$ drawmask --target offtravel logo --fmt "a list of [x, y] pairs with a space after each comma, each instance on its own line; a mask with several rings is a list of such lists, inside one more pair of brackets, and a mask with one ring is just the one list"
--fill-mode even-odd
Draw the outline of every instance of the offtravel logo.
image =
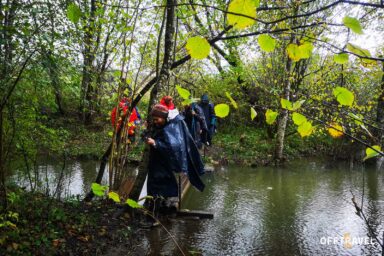
[[337, 236], [333, 237], [331, 236], [325, 237], [321, 237], [320, 240], [320, 244], [323, 245], [338, 245], [336, 244], [342, 245], [346, 249], [351, 249], [353, 246], [358, 245], [374, 245], [375, 243], [373, 238], [365, 236], [366, 237], [355, 237], [350, 235], [352, 234], [348, 233], [344, 233], [343, 236]]

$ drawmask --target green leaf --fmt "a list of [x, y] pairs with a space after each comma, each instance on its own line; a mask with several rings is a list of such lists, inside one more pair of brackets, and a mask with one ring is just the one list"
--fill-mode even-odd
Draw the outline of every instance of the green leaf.
[[286, 50], [287, 53], [290, 59], [291, 59], [295, 62], [299, 61], [301, 58], [301, 51], [299, 50], [299, 46], [295, 44], [289, 44]]
[[79, 20], [82, 15], [81, 9], [74, 3], [72, 3], [68, 5], [67, 11], [67, 15], [68, 19], [74, 23], [74, 24], [78, 23]]
[[299, 100], [301, 101], [297, 101], [293, 103], [291, 111], [295, 111], [299, 109], [305, 101], [306, 100]]
[[359, 34], [363, 34], [362, 28], [359, 21], [355, 18], [347, 16], [346, 15], [343, 19], [343, 24], [347, 27], [351, 29], [354, 33]]
[[115, 192], [112, 191], [108, 193], [108, 198], [112, 199], [114, 202], [119, 203], [120, 203], [120, 199], [119, 195]]
[[376, 145], [372, 146], [372, 148], [369, 148], [366, 149], [366, 155], [364, 159], [362, 160], [364, 161], [370, 158], [372, 158], [379, 155], [379, 153], [372, 149], [373, 148], [376, 149], [376, 150], [381, 152], [381, 147], [379, 145]]
[[298, 110], [305, 101], [306, 100], [303, 100], [297, 101], [293, 103], [286, 99], [282, 98], [281, 99], [281, 105], [283, 109], [286, 109], [290, 111], [294, 111]]
[[228, 92], [226, 92], [226, 94], [227, 98], [228, 98], [235, 109], [238, 109], [238, 105], [237, 104], [235, 100], [234, 102], [234, 100]]
[[351, 52], [356, 54], [357, 55], [364, 57], [371, 57], [371, 55], [369, 51], [369, 50], [364, 49], [356, 45], [349, 43], [347, 45], [347, 49]]
[[109, 133], [108, 131], [108, 136], [112, 137], [113, 136], [113, 132], [111, 130]]
[[283, 109], [291, 110], [292, 108], [292, 104], [289, 100], [282, 98], [281, 99], [281, 105]]
[[183, 88], [178, 85], [177, 84], [176, 89], [177, 91], [180, 96], [185, 100], [189, 99], [190, 95], [191, 95], [189, 91]]
[[307, 121], [303, 123], [299, 126], [298, 127], [297, 131], [298, 131], [301, 137], [305, 137], [311, 135], [314, 129], [311, 123]]
[[209, 55], [211, 46], [210, 45], [208, 41], [205, 38], [198, 36], [190, 38], [187, 41], [186, 48], [191, 57], [195, 59], [203, 59], [207, 57]]
[[276, 44], [276, 40], [270, 36], [265, 34], [258, 36], [258, 42], [260, 46], [261, 49], [266, 52], [272, 52], [275, 48]]
[[350, 117], [354, 120], [355, 124], [360, 125], [364, 124], [363, 123], [363, 116], [360, 114], [356, 115], [356, 114], [350, 112], [349, 114], [348, 112], [348, 116]]
[[215, 106], [214, 109], [216, 116], [221, 117], [219, 118], [223, 118], [226, 117], [229, 113], [229, 106], [226, 104], [219, 104]]
[[307, 122], [307, 118], [301, 114], [295, 112], [295, 113], [292, 114], [292, 119], [295, 125], [299, 126], [306, 122]]
[[342, 53], [340, 54], [335, 54], [333, 57], [334, 62], [338, 64], [344, 64], [348, 62], [349, 56], [347, 53]]
[[91, 187], [92, 191], [95, 195], [100, 197], [104, 196], [106, 189], [107, 191], [108, 186], [103, 186], [97, 183], [92, 183]]
[[272, 125], [275, 121], [278, 115], [278, 113], [273, 111], [269, 109], [268, 108], [265, 114], [266, 118], [266, 120], [267, 124]]
[[254, 119], [257, 115], [257, 113], [255, 109], [251, 107], [251, 120], [255, 120]]
[[116, 78], [120, 78], [121, 74], [121, 71], [119, 70], [117, 70], [113, 72], [113, 74], [115, 77]]
[[254, 0], [254, 3], [256, 8], [260, 6], [260, 0]]
[[349, 43], [347, 45], [347, 49], [351, 52], [359, 56], [360, 57], [363, 64], [373, 64], [377, 62], [374, 60], [368, 59], [363, 57], [371, 57], [370, 51], [362, 48], [356, 45]]
[[143, 206], [138, 203], [137, 202], [133, 200], [128, 198], [126, 201], [127, 204], [132, 208], [143, 208]]
[[352, 106], [352, 105], [354, 101], [354, 94], [350, 91], [347, 89], [343, 87], [337, 87], [333, 90], [333, 94], [337, 99], [337, 100], [341, 105], [348, 106]]
[[[229, 25], [233, 25], [234, 27], [235, 28], [239, 29], [243, 29], [254, 24], [255, 23], [256, 13], [256, 5], [257, 3], [253, 0], [232, 0], [229, 5], [228, 10], [227, 19]], [[245, 15], [244, 16], [236, 15], [237, 14]], [[247, 16], [249, 17], [244, 17]]]
[[189, 105], [193, 103], [192, 99], [185, 99], [182, 103], [183, 106], [185, 106]]

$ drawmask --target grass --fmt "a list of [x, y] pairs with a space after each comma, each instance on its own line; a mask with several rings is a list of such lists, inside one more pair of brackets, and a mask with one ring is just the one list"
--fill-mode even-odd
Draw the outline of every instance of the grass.
[[[264, 128], [245, 126], [241, 126], [237, 127], [225, 127], [221, 128], [214, 138], [213, 142], [214, 146], [214, 150], [212, 150], [212, 158], [225, 158], [231, 163], [245, 165], [249, 166], [266, 165], [273, 161], [275, 146], [275, 138], [269, 138], [266, 128]], [[284, 155], [287, 160], [298, 158], [304, 156], [311, 155], [321, 152], [325, 152], [331, 147], [332, 141], [326, 135], [318, 134], [314, 134], [307, 138], [302, 138], [295, 132], [287, 131], [287, 135], [284, 148]]]
[[[112, 140], [112, 134], [113, 130], [111, 125], [109, 119], [105, 117], [96, 119], [93, 124], [87, 126], [82, 123], [76, 115], [67, 115], [63, 117], [57, 117], [51, 120], [50, 126], [56, 129], [64, 130], [66, 135], [64, 140], [65, 142], [65, 148], [68, 157], [78, 159], [89, 159], [98, 160], [104, 154]], [[143, 147], [143, 143], [139, 142], [140, 139], [138, 133], [136, 137], [138, 144], [131, 150], [129, 158], [133, 160], [140, 160]]]

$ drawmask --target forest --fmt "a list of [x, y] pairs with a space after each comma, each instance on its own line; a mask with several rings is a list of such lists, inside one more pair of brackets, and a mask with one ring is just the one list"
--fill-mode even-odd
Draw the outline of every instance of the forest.
[[[157, 1], [135, 0], [1, 0], [0, 13], [0, 255], [88, 255], [92, 254], [165, 255], [314, 255], [321, 254], [384, 255], [384, 192], [381, 188], [384, 182], [383, 168], [384, 144], [384, 1], [314, 0], [265, 1], [255, 0], [171, 0]], [[151, 122], [151, 110], [165, 96], [169, 94], [180, 113], [192, 104], [199, 104], [204, 93], [213, 104], [217, 123], [212, 145], [204, 145], [200, 153], [206, 167], [215, 170], [202, 176], [207, 188], [201, 193], [187, 190], [182, 206], [215, 213], [214, 220], [202, 220], [198, 230], [194, 225], [158, 219], [142, 206], [140, 195], [147, 176], [150, 148], [143, 139], [146, 124]], [[149, 215], [160, 222], [161, 236], [152, 231], [141, 231], [140, 220], [143, 215]], [[127, 112], [115, 114], [122, 126], [111, 125], [111, 112], [125, 97], [129, 99]], [[142, 119], [136, 128], [134, 141], [128, 134], [132, 123], [127, 119], [136, 110]], [[334, 247], [322, 243], [322, 237], [341, 235], [345, 241]], [[249, 234], [242, 224], [252, 226], [249, 221], [261, 215], [265, 221]], [[231, 210], [242, 196], [248, 204], [236, 210], [250, 217], [244, 220]], [[304, 230], [292, 231], [292, 226], [304, 219], [313, 225]], [[366, 238], [371, 239], [369, 244], [346, 243], [346, 238]], [[315, 235], [318, 230], [307, 232], [317, 225], [320, 231], [330, 226], [341, 228]], [[206, 246], [198, 235], [205, 234], [212, 245]], [[242, 236], [253, 237], [246, 246], [241, 241]], [[81, 180], [69, 170], [81, 170]], [[279, 229], [288, 236], [283, 241], [277, 233]], [[260, 203], [264, 212], [253, 213]], [[226, 208], [216, 212], [216, 202]], [[299, 209], [308, 209], [300, 220]], [[320, 210], [312, 214], [308, 205]], [[311, 222], [316, 218], [324, 220], [321, 224]], [[211, 233], [202, 230], [211, 225]], [[315, 199], [320, 192], [324, 199]], [[238, 189], [243, 194], [231, 194]], [[215, 198], [222, 193], [224, 198]]]

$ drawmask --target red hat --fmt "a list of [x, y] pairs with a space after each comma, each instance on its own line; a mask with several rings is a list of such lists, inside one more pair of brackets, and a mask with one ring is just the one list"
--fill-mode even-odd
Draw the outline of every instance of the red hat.
[[173, 98], [170, 96], [165, 96], [161, 99], [160, 104], [166, 107], [170, 110], [173, 110], [175, 108], [173, 102]]
[[169, 112], [167, 107], [163, 105], [159, 104], [156, 104], [152, 109], [150, 114], [152, 114], [150, 115], [154, 117], [167, 118], [168, 116], [168, 112]]

